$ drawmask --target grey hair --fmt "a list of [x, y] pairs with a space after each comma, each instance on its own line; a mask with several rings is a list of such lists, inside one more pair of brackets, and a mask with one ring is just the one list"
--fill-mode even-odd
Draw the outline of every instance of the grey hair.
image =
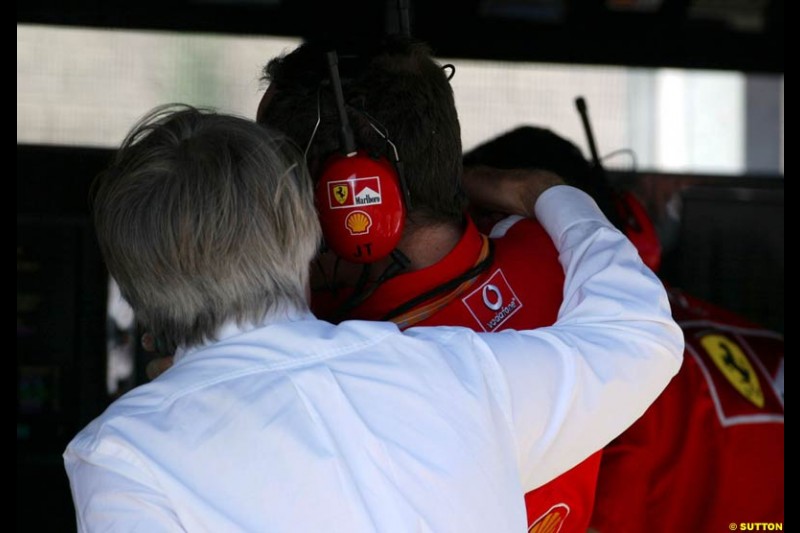
[[168, 349], [214, 339], [214, 333], [227, 321], [258, 323], [269, 312], [292, 308], [307, 309], [306, 290], [310, 264], [322, 238], [313, 200], [313, 186], [297, 147], [281, 135], [246, 119], [177, 104], [156, 107], [130, 131], [109, 168], [96, 177], [91, 197], [97, 237], [109, 273], [118, 282], [123, 296], [132, 306], [141, 325]]

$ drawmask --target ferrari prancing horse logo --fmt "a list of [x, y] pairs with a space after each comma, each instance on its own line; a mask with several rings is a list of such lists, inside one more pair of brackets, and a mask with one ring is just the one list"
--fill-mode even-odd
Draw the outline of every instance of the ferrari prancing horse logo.
[[700, 342], [712, 360], [728, 381], [739, 393], [757, 407], [763, 408], [765, 404], [765, 398], [759, 382], [758, 376], [747, 357], [743, 352], [739, 345], [724, 335], [718, 334], [711, 334], [701, 337]]
[[339, 204], [343, 204], [347, 201], [349, 188], [345, 185], [337, 185], [333, 187], [334, 197]]

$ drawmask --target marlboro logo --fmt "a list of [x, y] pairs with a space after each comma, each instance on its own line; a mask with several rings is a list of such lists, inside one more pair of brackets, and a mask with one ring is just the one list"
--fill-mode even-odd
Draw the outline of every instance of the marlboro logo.
[[373, 205], [382, 203], [380, 184], [379, 178], [376, 176], [370, 177], [328, 182], [329, 207], [332, 209], [361, 207]]

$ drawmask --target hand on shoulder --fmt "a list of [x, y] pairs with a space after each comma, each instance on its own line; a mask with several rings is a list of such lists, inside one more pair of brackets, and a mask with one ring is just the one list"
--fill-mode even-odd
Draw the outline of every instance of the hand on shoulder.
[[531, 217], [535, 216], [534, 207], [540, 195], [546, 190], [557, 185], [565, 185], [564, 181], [560, 176], [548, 171], [533, 169], [501, 169], [485, 166], [465, 167], [463, 177], [463, 187], [472, 207], [486, 212], [501, 213], [507, 215], [516, 215]]

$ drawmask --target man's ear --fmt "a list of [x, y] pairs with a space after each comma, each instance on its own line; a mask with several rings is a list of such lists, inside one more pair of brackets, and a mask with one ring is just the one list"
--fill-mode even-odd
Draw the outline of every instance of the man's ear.
[[276, 90], [272, 84], [270, 84], [261, 99], [258, 106], [256, 114], [256, 121], [260, 124], [264, 124], [266, 109], [269, 103], [274, 95]]
[[151, 380], [155, 379], [171, 367], [174, 361], [172, 356], [166, 356], [164, 357], [159, 357], [152, 360], [147, 364], [145, 370], [147, 377]]

